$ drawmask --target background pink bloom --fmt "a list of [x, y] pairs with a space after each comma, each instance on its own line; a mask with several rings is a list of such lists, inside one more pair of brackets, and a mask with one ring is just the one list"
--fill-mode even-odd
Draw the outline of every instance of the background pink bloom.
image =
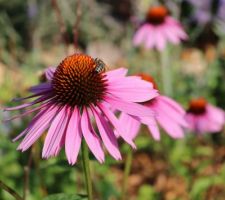
[[[104, 63], [98, 59], [94, 59], [89, 56], [82, 54], [75, 54], [64, 59], [56, 69], [51, 68], [45, 72], [48, 82], [29, 88], [33, 95], [22, 99], [16, 99], [19, 101], [33, 98], [37, 99], [12, 108], [7, 108], [4, 110], [16, 110], [26, 108], [38, 104], [37, 107], [27, 110], [22, 114], [13, 118], [22, 117], [35, 111], [39, 111], [24, 131], [17, 136], [14, 140], [15, 141], [22, 137], [25, 137], [17, 149], [25, 151], [48, 129], [44, 144], [42, 155], [45, 158], [58, 155], [61, 148], [65, 146], [66, 155], [69, 163], [73, 164], [76, 162], [82, 139], [84, 138], [91, 151], [100, 163], [104, 161], [104, 155], [102, 143], [111, 155], [116, 159], [121, 159], [121, 155], [119, 151], [117, 140], [115, 136], [114, 130], [129, 144], [135, 148], [132, 138], [126, 134], [125, 127], [116, 117], [113, 112], [109, 109], [109, 106], [138, 118], [145, 117], [149, 117], [153, 115], [152, 111], [146, 110], [144, 106], [134, 102], [141, 102], [152, 99], [158, 95], [156, 90], [154, 90], [152, 84], [144, 81], [139, 77], [134, 76], [126, 77], [127, 70], [122, 68], [104, 73]], [[96, 123], [99, 135], [92, 125], [91, 121], [93, 118]]]
[[[185, 110], [176, 102], [170, 98], [165, 96], [159, 95], [153, 99], [144, 103], [144, 107], [145, 106], [147, 110], [150, 110], [155, 112], [155, 116], [151, 117], [141, 117], [141, 122], [147, 125], [150, 132], [155, 140], [159, 140], [160, 138], [160, 132], [157, 124], [159, 124], [165, 131], [165, 132], [173, 138], [181, 138], [184, 136], [184, 132], [183, 128], [187, 127], [187, 124], [184, 118], [185, 114]], [[126, 124], [127, 134], [131, 135], [132, 139], [136, 137], [140, 128], [141, 123], [138, 119], [130, 115], [123, 113], [122, 113], [120, 117], [122, 124]], [[152, 77], [145, 74], [140, 74], [141, 77], [145, 80], [152, 82], [155, 88], [157, 87]]]
[[186, 119], [188, 123], [191, 130], [201, 134], [206, 133], [214, 132], [218, 132], [222, 130], [225, 122], [225, 112], [221, 109], [214, 106], [206, 102], [204, 98], [198, 98], [200, 99], [195, 99], [190, 102], [189, 108], [186, 114]]
[[161, 6], [156, 7], [150, 8], [146, 18], [146, 20], [138, 29], [135, 34], [133, 38], [133, 44], [136, 46], [145, 45], [143, 46], [147, 49], [156, 48], [156, 49], [161, 51], [165, 48], [167, 43], [169, 42], [173, 44], [179, 44], [182, 40], [186, 40], [188, 37], [181, 25], [177, 20], [172, 17], [168, 15], [168, 12], [166, 8]]

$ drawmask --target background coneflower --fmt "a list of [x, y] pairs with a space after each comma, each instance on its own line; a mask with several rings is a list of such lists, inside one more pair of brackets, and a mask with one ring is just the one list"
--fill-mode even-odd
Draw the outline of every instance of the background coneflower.
[[[143, 123], [147, 124], [148, 128], [154, 139], [159, 140], [160, 138], [160, 132], [157, 123], [165, 130], [165, 132], [173, 138], [181, 138], [184, 136], [184, 132], [183, 128], [187, 127], [187, 124], [184, 118], [185, 114], [185, 112], [183, 108], [176, 102], [170, 98], [162, 95], [160, 95], [150, 100], [143, 103], [147, 110], [150, 110], [155, 112], [155, 116], [153, 117], [145, 117], [141, 118], [143, 122]], [[120, 117], [122, 124], [126, 123], [127, 133], [128, 134], [132, 136], [133, 139], [137, 136], [140, 126], [140, 122], [134, 117], [131, 116], [124, 113], [122, 113]], [[153, 78], [150, 76], [146, 74], [140, 74], [138, 75], [142, 77], [142, 79], [152, 83], [156, 90], [157, 86]]]
[[166, 7], [162, 6], [153, 6], [155, 7], [150, 7], [148, 11], [147, 12], [145, 21], [142, 24], [137, 30], [133, 38], [133, 44], [136, 46], [145, 45], [143, 46], [147, 49], [156, 48], [156, 49], [161, 51], [165, 48], [167, 43], [169, 42], [173, 44], [178, 44], [182, 41], [180, 40], [185, 40], [187, 39], [187, 35], [183, 29], [180, 23], [170, 15]]
[[202, 98], [192, 99], [189, 104], [189, 107], [186, 114], [186, 119], [188, 123], [191, 130], [201, 134], [205, 133], [218, 132], [222, 130], [225, 122], [225, 112], [221, 109], [214, 106], [208, 103], [205, 99], [201, 97]]

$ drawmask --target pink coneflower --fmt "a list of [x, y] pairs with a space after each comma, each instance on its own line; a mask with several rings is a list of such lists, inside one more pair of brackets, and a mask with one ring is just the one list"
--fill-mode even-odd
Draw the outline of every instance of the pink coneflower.
[[161, 51], [162, 50], [166, 47], [167, 42], [171, 42], [173, 44], [178, 44], [183, 40], [187, 39], [187, 35], [183, 29], [181, 25], [177, 20], [170, 16], [168, 10], [163, 6], [156, 6], [150, 8], [147, 13], [145, 22], [139, 27], [134, 36], [133, 40], [133, 44], [136, 46], [143, 45], [147, 49], [155, 48]]
[[190, 101], [188, 111], [187, 109], [186, 119], [188, 123], [191, 130], [201, 134], [203, 133], [212, 132], [218, 132], [222, 130], [225, 122], [225, 112], [221, 109], [214, 106], [208, 103], [207, 102], [204, 98], [197, 98], [199, 99], [194, 99]]
[[[160, 135], [159, 128], [158, 129], [157, 122], [165, 131], [165, 132], [173, 138], [182, 138], [184, 135], [183, 127], [187, 127], [187, 123], [184, 119], [185, 112], [183, 108], [176, 102], [170, 98], [162, 95], [160, 95], [152, 99], [145, 102], [144, 101], [144, 105], [146, 109], [147, 110], [151, 110], [155, 112], [155, 117], [141, 117], [141, 121], [147, 125], [150, 132], [155, 140], [159, 140], [160, 139]], [[129, 114], [122, 113], [120, 117], [122, 124], [126, 124], [127, 132], [127, 134], [131, 136], [133, 138], [135, 138], [140, 128], [141, 123], [137, 119], [137, 118], [132, 116]], [[140, 75], [143, 79], [152, 83], [156, 90], [157, 86], [152, 77], [148, 75], [144, 74], [140, 74]]]
[[[73, 164], [76, 162], [82, 139], [84, 138], [91, 151], [100, 162], [104, 162], [104, 155], [102, 143], [111, 155], [116, 159], [121, 159], [121, 155], [119, 151], [117, 142], [113, 128], [126, 142], [135, 147], [131, 137], [126, 134], [124, 127], [109, 108], [116, 109], [139, 118], [142, 117], [152, 116], [153, 112], [134, 102], [142, 102], [148, 100], [157, 96], [157, 91], [153, 89], [152, 85], [135, 76], [126, 77], [127, 70], [122, 68], [106, 72], [104, 70], [106, 65], [99, 59], [94, 59], [88, 55], [80, 54], [76, 54], [67, 57], [60, 63], [56, 69], [50, 68], [46, 73], [47, 82], [38, 85], [30, 88], [33, 95], [19, 99], [16, 101], [26, 100], [32, 98], [36, 99], [32, 101], [12, 108], [7, 108], [4, 110], [16, 110], [26, 108], [38, 104], [35, 108], [27, 110], [22, 114], [13, 118], [22, 117], [35, 111], [39, 111], [29, 124], [27, 128], [14, 139], [15, 141], [22, 137], [25, 137], [17, 149], [25, 151], [48, 129], [47, 137], [46, 136], [42, 153], [42, 157], [47, 158], [58, 155], [61, 148], [65, 145], [65, 151], [69, 163]], [[92, 124], [92, 120], [95, 120], [99, 134], [97, 134]]]

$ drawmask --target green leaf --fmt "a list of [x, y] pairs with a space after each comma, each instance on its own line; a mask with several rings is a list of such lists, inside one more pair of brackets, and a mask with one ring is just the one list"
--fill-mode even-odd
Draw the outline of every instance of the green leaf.
[[43, 200], [87, 200], [87, 195], [73, 194], [53, 194], [55, 195], [50, 195], [44, 198]]

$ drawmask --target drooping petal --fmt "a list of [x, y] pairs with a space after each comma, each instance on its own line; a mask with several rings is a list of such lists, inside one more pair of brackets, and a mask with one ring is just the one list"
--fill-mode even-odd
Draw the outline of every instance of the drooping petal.
[[147, 125], [149, 130], [150, 131], [152, 135], [155, 140], [160, 140], [160, 132], [157, 124], [156, 121], [154, 123], [150, 122], [153, 123], [151, 125]]
[[66, 107], [63, 107], [53, 120], [46, 137], [45, 140], [43, 149], [42, 153], [42, 157], [44, 158], [48, 158], [55, 155], [57, 151], [57, 149], [60, 145], [60, 142], [62, 138], [65, 133], [68, 121], [68, 117], [69, 117], [68, 111]]
[[181, 114], [184, 115], [185, 113], [185, 111], [177, 102], [170, 98], [166, 96], [160, 95], [158, 98], [162, 99], [163, 101], [174, 108], [174, 110], [175, 110]]
[[99, 138], [91, 126], [90, 118], [89, 117], [88, 112], [85, 107], [84, 109], [81, 118], [81, 127], [83, 135], [87, 144], [91, 151], [99, 162], [101, 163], [104, 162], [104, 153], [102, 148], [100, 139]]
[[184, 118], [184, 115], [181, 114], [176, 111], [178, 110], [174, 110], [173, 107], [172, 107], [168, 104], [164, 102], [164, 100], [159, 97], [158, 99], [157, 97], [155, 104], [154, 103], [154, 108], [155, 112], [159, 114], [159, 118], [162, 115], [167, 116], [169, 116], [167, 117], [171, 119], [171, 121], [173, 121], [179, 125], [184, 126], [182, 127], [187, 127], [188, 125]]
[[155, 115], [155, 113], [149, 109], [147, 109], [142, 105], [135, 103], [123, 101], [122, 99], [118, 99], [114, 97], [110, 96], [106, 96], [108, 97], [105, 97], [105, 101], [107, 101], [112, 107], [113, 108], [134, 116], [143, 117], [147, 117], [145, 116], [151, 117]]
[[133, 38], [133, 42], [134, 46], [139, 46], [140, 44], [144, 44], [147, 36], [149, 33], [149, 25], [147, 24], [145, 24], [141, 26], [136, 32]]
[[146, 49], [151, 49], [155, 46], [156, 42], [156, 32], [154, 27], [150, 25], [149, 24], [147, 39], [146, 37], [145, 45]]
[[124, 113], [121, 113], [119, 120], [120, 120], [121, 124], [125, 124], [126, 134], [133, 139], [136, 137], [140, 129], [140, 125], [141, 125], [140, 121], [137, 120], [132, 117], [131, 116]]
[[100, 109], [104, 114], [109, 121], [113, 126], [119, 135], [129, 144], [134, 148], [136, 148], [135, 144], [133, 142], [131, 137], [129, 136], [127, 136], [126, 131], [124, 127], [111, 111], [111, 110], [104, 105], [103, 104], [99, 104], [98, 106]]
[[117, 160], [120, 160], [121, 158], [121, 154], [120, 154], [118, 145], [117, 140], [114, 133], [110, 127], [108, 123], [103, 116], [94, 109], [94, 107], [92, 108], [96, 123], [100, 134], [104, 144], [109, 153]]
[[180, 43], [180, 38], [178, 37], [177, 36], [172, 29], [174, 27], [170, 27], [170, 25], [165, 24], [163, 27], [162, 32], [163, 30], [164, 35], [167, 39], [167, 40], [173, 44], [175, 44], [175, 45]]
[[4, 111], [10, 111], [22, 109], [36, 104], [43, 102], [49, 99], [49, 96], [48, 95], [44, 95], [31, 102], [22, 104], [21, 105], [7, 108], [4, 108]]
[[37, 118], [33, 119], [29, 127], [23, 133], [21, 136], [26, 134], [25, 138], [23, 140], [19, 146], [18, 149], [24, 151], [28, 149], [43, 133], [48, 127], [49, 127], [50, 123], [55, 116], [55, 115], [58, 110], [58, 108], [56, 107], [51, 107], [47, 109], [40, 112], [38, 116], [37, 114]]
[[209, 104], [208, 103], [206, 110], [207, 108], [208, 115], [212, 117], [210, 118], [213, 118], [213, 121], [217, 123], [217, 124], [224, 125], [225, 121], [225, 112], [221, 109]]
[[155, 30], [155, 43], [156, 49], [158, 49], [160, 51], [164, 50], [166, 45], [166, 38], [164, 34], [163, 33], [163, 25], [156, 27]]
[[144, 102], [154, 98], [158, 96], [158, 91], [153, 89], [149, 90], [148, 88], [144, 89], [141, 89], [137, 87], [137, 88], [130, 89], [110, 90], [109, 90], [112, 95], [116, 97], [125, 101], [132, 102]]
[[167, 116], [161, 115], [156, 118], [158, 122], [162, 127], [171, 137], [176, 138], [178, 139], [183, 137], [184, 136], [184, 132], [183, 130], [178, 124], [173, 122], [173, 120], [172, 120]]
[[50, 67], [45, 70], [45, 75], [48, 81], [51, 81], [53, 77], [54, 73], [56, 69], [55, 67]]
[[[156, 116], [154, 117], [144, 117], [140, 118], [140, 120], [143, 124], [147, 125], [147, 126], [150, 131], [150, 132], [155, 140], [159, 140], [160, 138], [160, 134], [157, 123], [155, 118], [157, 118], [159, 114], [156, 111]], [[151, 109], [151, 107], [146, 106], [146, 109]]]
[[33, 86], [29, 88], [29, 91], [33, 93], [39, 93], [44, 92], [51, 91], [52, 85], [51, 87], [51, 83], [42, 83], [36, 86]]
[[65, 144], [65, 150], [66, 154], [69, 164], [74, 165], [76, 162], [80, 147], [81, 146], [82, 136], [80, 124], [81, 117], [78, 109], [75, 107], [73, 111], [70, 119], [68, 125], [66, 133]]

